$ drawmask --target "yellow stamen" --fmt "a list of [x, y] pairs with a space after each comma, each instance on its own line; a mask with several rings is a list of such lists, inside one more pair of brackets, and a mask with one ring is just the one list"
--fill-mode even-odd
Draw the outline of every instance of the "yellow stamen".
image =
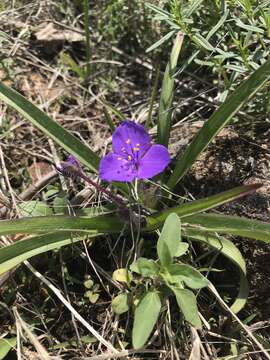
[[131, 143], [131, 139], [129, 137], [126, 141], [127, 144], [130, 144]]
[[128, 156], [128, 159], [129, 161], [133, 159], [132, 158], [129, 154]]
[[140, 150], [138, 147], [134, 147], [133, 150], [134, 151], [136, 152]]

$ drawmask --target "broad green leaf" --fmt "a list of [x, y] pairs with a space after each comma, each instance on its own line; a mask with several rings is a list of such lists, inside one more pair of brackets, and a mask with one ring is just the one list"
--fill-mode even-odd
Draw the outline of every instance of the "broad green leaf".
[[178, 245], [178, 247], [174, 256], [176, 257], [180, 257], [185, 254], [188, 250], [189, 246], [189, 244], [185, 242], [180, 242]]
[[112, 275], [112, 279], [116, 281], [125, 283], [129, 284], [132, 279], [132, 275], [128, 269], [124, 268], [120, 268], [116, 270], [115, 270]]
[[229, 96], [226, 100], [213, 114], [194, 138], [189, 146], [188, 146], [183, 155], [177, 162], [176, 166], [168, 182], [168, 187], [172, 189], [182, 178], [191, 167], [201, 153], [224, 126], [228, 124], [228, 123], [241, 107], [270, 79], [270, 59], [262, 65]]
[[120, 315], [128, 311], [129, 309], [129, 297], [127, 293], [123, 293], [118, 295], [112, 300], [112, 308], [114, 312], [115, 313]]
[[1, 338], [0, 341], [0, 360], [6, 359], [6, 355], [8, 354], [11, 349], [15, 347], [17, 342], [17, 338], [15, 337], [13, 338]]
[[0, 99], [12, 107], [29, 120], [32, 124], [38, 128], [44, 133], [50, 137], [69, 153], [75, 155], [77, 159], [93, 171], [97, 172], [99, 160], [98, 156], [85, 145], [76, 137], [66, 130], [63, 127], [53, 120], [36, 106], [29, 101], [16, 91], [8, 87], [2, 83], [0, 83]]
[[239, 271], [240, 275], [240, 283], [237, 298], [231, 306], [231, 310], [235, 313], [239, 312], [245, 305], [247, 300], [248, 294], [248, 283], [246, 277], [246, 268], [245, 261], [237, 247], [229, 240], [215, 234], [208, 233], [207, 231], [203, 231], [198, 229], [193, 229], [187, 228], [184, 233], [186, 237], [192, 240], [204, 243], [211, 247], [215, 249], [222, 255], [226, 257], [235, 264]]
[[36, 200], [37, 201], [26, 201], [19, 204], [18, 203], [18, 208], [21, 216], [26, 217], [27, 217], [48, 216], [53, 214], [52, 209], [44, 202]]
[[230, 201], [235, 200], [248, 194], [253, 192], [263, 185], [257, 184], [251, 184], [237, 187], [227, 191], [211, 196], [201, 199], [186, 203], [164, 210], [146, 218], [147, 225], [146, 226], [146, 230], [152, 230], [160, 226], [171, 213], [176, 213], [181, 219], [210, 209], [221, 205]]
[[208, 286], [208, 280], [198, 271], [191, 266], [190, 265], [182, 264], [171, 264], [167, 269], [169, 273], [171, 276], [171, 280], [175, 283], [183, 282], [189, 287], [193, 289], [199, 289]]
[[[85, 235], [78, 237], [73, 236], [70, 232], [63, 232], [59, 233], [51, 233], [39, 236], [30, 237], [16, 242], [10, 245], [0, 248], [0, 274], [2, 274], [23, 262], [23, 261], [28, 259], [34, 256], [51, 250], [56, 249], [69, 244], [72, 244], [85, 238]], [[89, 235], [88, 236], [93, 237], [97, 235]]]
[[151, 277], [158, 275], [159, 271], [159, 265], [155, 262], [153, 260], [141, 257], [131, 264], [130, 269], [132, 271], [142, 275], [142, 276]]
[[225, 215], [217, 214], [198, 214], [185, 218], [186, 225], [191, 228], [204, 230], [205, 232], [218, 233], [239, 236], [262, 241], [266, 243], [270, 243], [270, 223], [249, 219], [242, 217]]
[[200, 329], [202, 325], [201, 322], [198, 311], [196, 298], [193, 292], [189, 290], [185, 289], [179, 289], [175, 287], [171, 287], [171, 288], [175, 295], [179, 307], [184, 316], [185, 320], [187, 321], [192, 325]]
[[120, 232], [123, 228], [123, 224], [119, 218], [111, 214], [106, 214], [89, 218], [83, 217], [61, 216], [48, 216], [29, 218], [24, 218], [13, 220], [4, 220], [0, 221], [0, 235], [4, 235], [20, 233], [27, 234], [43, 233], [57, 231], [89, 232], [93, 234], [107, 232], [111, 233], [116, 232]]
[[178, 32], [173, 47], [170, 57], [170, 59], [166, 67], [163, 80], [160, 101], [159, 107], [158, 130], [158, 143], [168, 146], [169, 137], [170, 135], [171, 125], [172, 107], [172, 103], [174, 92], [174, 84], [175, 82], [174, 75], [176, 71], [177, 64], [183, 41], [183, 33]]
[[181, 240], [181, 223], [179, 218], [177, 214], [171, 213], [167, 218], [165, 222], [157, 243], [157, 251], [158, 255], [161, 265], [165, 267], [171, 264], [173, 258], [178, 250], [178, 246]]
[[158, 319], [159, 314], [161, 309], [161, 303], [159, 295], [156, 291], [148, 291], [143, 297], [139, 303], [135, 310], [134, 318], [134, 322], [132, 332], [132, 343], [134, 348], [138, 349], [144, 346], [150, 335]]

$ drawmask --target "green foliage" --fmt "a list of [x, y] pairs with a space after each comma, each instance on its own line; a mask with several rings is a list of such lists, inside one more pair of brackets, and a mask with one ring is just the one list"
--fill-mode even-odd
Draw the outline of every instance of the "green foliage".
[[145, 5], [145, 0], [101, 0], [94, 8], [96, 11], [96, 19], [98, 19], [97, 26], [104, 40], [105, 40], [109, 43], [119, 46], [129, 52], [133, 52], [139, 49], [143, 50], [149, 46], [155, 37], [155, 30], [151, 22], [152, 15]]
[[178, 60], [182, 46], [183, 39], [183, 35], [180, 31], [175, 38], [173, 49], [171, 53], [169, 62], [168, 63], [164, 74], [161, 93], [160, 100], [159, 110], [158, 127], [158, 142], [163, 145], [168, 146], [169, 139], [171, 126], [172, 110], [172, 103], [174, 91], [174, 85], [175, 81], [174, 76]]
[[[208, 286], [208, 280], [198, 271], [191, 266], [183, 263], [175, 262], [174, 259], [179, 253], [184, 254], [183, 246], [180, 253], [178, 250], [181, 243], [181, 225], [179, 217], [173, 212], [166, 220], [158, 240], [157, 245], [158, 261], [141, 257], [131, 264], [130, 270], [140, 275], [140, 279], [133, 278], [129, 284], [129, 290], [131, 295], [121, 293], [113, 300], [112, 305], [113, 310], [118, 314], [124, 313], [129, 309], [129, 305], [128, 301], [131, 297], [140, 299], [138, 305], [133, 301], [135, 307], [132, 337], [133, 346], [137, 349], [144, 346], [152, 331], [158, 319], [161, 308], [161, 302], [164, 303], [168, 294], [174, 294], [176, 298], [178, 305], [185, 319], [194, 326], [201, 327], [201, 323], [198, 313], [196, 298], [194, 294], [189, 290], [185, 289], [185, 285], [193, 289], [199, 289]], [[143, 295], [140, 295], [142, 284], [145, 288]], [[167, 292], [164, 291], [164, 286], [167, 287]], [[122, 274], [125, 269], [120, 269]], [[127, 275], [128, 270], [124, 271]], [[147, 288], [151, 286], [150, 290]]]
[[5, 359], [7, 354], [8, 354], [11, 349], [15, 347], [17, 342], [17, 338], [1, 338], [0, 341], [0, 360], [1, 360]]
[[151, 4], [147, 5], [156, 15], [156, 19], [166, 24], [169, 29], [168, 33], [179, 30], [183, 32], [187, 37], [186, 55], [187, 59], [181, 67], [180, 72], [192, 63], [206, 67], [217, 76], [219, 89], [221, 89], [220, 100], [225, 99], [227, 93], [233, 89], [243, 79], [243, 75], [247, 75], [257, 68], [268, 59], [268, 42], [270, 26], [269, 23], [269, 1], [264, 1], [260, 3], [256, 1], [213, 1], [209, 0], [205, 1], [195, 0], [190, 1], [180, 0], [172, 0], [165, 2], [165, 10]]
[[197, 303], [195, 295], [189, 290], [172, 287], [172, 291], [173, 291], [177, 301], [178, 305], [184, 316], [186, 320], [194, 326], [200, 328], [201, 328], [201, 321], [198, 312]]
[[139, 348], [143, 347], [150, 335], [158, 318], [161, 308], [161, 301], [158, 292], [154, 291], [148, 291], [142, 298], [137, 306], [135, 310], [134, 319], [134, 323], [132, 333], [132, 342], [135, 349], [139, 349]]
[[127, 293], [123, 293], [118, 295], [112, 300], [112, 308], [114, 312], [115, 313], [119, 315], [120, 315], [128, 311], [129, 309], [129, 297]]
[[268, 60], [253, 73], [247, 80], [242, 83], [208, 120], [192, 141], [181, 158], [178, 161], [173, 173], [170, 178], [168, 183], [168, 187], [173, 188], [181, 179], [210, 142], [218, 133], [231, 119], [238, 110], [270, 79], [270, 60]]
[[208, 281], [201, 275], [201, 273], [189, 265], [183, 264], [172, 264], [167, 267], [170, 277], [170, 282], [171, 282], [175, 284], [182, 282], [184, 282], [186, 286], [187, 286], [193, 289], [199, 289], [208, 285]]
[[29, 201], [18, 204], [18, 207], [20, 214], [23, 217], [29, 217], [46, 216], [53, 215], [52, 210], [45, 202], [39, 201]]
[[139, 257], [137, 261], [133, 262], [130, 267], [130, 269], [131, 271], [146, 277], [154, 277], [158, 275], [159, 271], [159, 265], [154, 261], [153, 260], [142, 257]]
[[160, 236], [157, 245], [157, 252], [162, 266], [167, 267], [172, 263], [173, 258], [177, 252], [181, 237], [181, 225], [179, 217], [175, 213], [171, 213], [168, 217], [165, 222]]

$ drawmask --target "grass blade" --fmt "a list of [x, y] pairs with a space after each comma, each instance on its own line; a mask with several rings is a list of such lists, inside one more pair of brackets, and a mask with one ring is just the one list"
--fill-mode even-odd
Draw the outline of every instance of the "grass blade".
[[247, 195], [248, 194], [257, 190], [257, 189], [263, 185], [257, 184], [246, 185], [240, 186], [224, 192], [198, 200], [176, 206], [157, 213], [153, 215], [146, 218], [147, 225], [146, 226], [146, 230], [152, 230], [162, 225], [162, 224], [171, 213], [175, 213], [181, 218], [187, 217], [197, 213], [202, 212], [221, 205]]
[[201, 153], [207, 146], [215, 136], [231, 119], [235, 114], [243, 105], [246, 102], [270, 79], [270, 59], [262, 65], [246, 80], [237, 88], [209, 119], [195, 137], [189, 146], [188, 146], [183, 155], [177, 162], [176, 166], [168, 182], [168, 187], [172, 189], [178, 183], [193, 164]]
[[15, 109], [26, 118], [34, 125], [60, 145], [69, 153], [75, 155], [77, 159], [90, 169], [96, 172], [98, 168], [99, 160], [98, 156], [85, 145], [76, 137], [66, 130], [63, 127], [53, 120], [36, 106], [29, 101], [16, 91], [6, 86], [2, 83], [0, 83], [0, 99]]
[[238, 236], [245, 237], [250, 239], [259, 240], [269, 244], [270, 242], [270, 223], [263, 222], [261, 221], [248, 219], [236, 216], [232, 216], [220, 214], [214, 214], [211, 213], [207, 214], [198, 214], [190, 216], [185, 218], [185, 225], [193, 227], [197, 227], [205, 231]]
[[168, 146], [169, 137], [170, 133], [171, 126], [172, 104], [173, 97], [174, 91], [174, 85], [175, 81], [174, 77], [178, 60], [182, 45], [184, 36], [182, 32], [178, 32], [173, 47], [170, 57], [170, 59], [166, 67], [163, 80], [161, 94], [159, 109], [158, 128], [158, 142], [163, 145]]
[[122, 230], [123, 224], [118, 217], [111, 214], [107, 214], [89, 218], [89, 217], [56, 216], [44, 216], [40, 217], [24, 218], [13, 220], [6, 220], [0, 221], [0, 235], [4, 235], [20, 233], [25, 234], [33, 234], [51, 232], [55, 231], [60, 232], [66, 231], [79, 232], [87, 232], [95, 234], [106, 232], [118, 232]]
[[245, 261], [237, 247], [230, 241], [220, 236], [215, 235], [207, 232], [196, 229], [187, 228], [184, 232], [184, 236], [192, 240], [204, 243], [217, 250], [221, 254], [226, 257], [236, 265], [239, 271], [240, 279], [238, 294], [235, 300], [231, 306], [231, 310], [235, 313], [239, 312], [245, 305], [248, 297], [248, 284], [246, 276], [246, 266]]
[[[60, 233], [51, 233], [49, 234], [31, 237], [18, 241], [6, 247], [0, 248], [0, 275], [13, 268], [21, 263], [26, 260], [34, 256], [51, 250], [56, 249], [69, 244], [82, 240], [86, 236], [75, 237], [69, 232], [62, 232]], [[97, 235], [97, 234], [89, 236], [93, 237]]]

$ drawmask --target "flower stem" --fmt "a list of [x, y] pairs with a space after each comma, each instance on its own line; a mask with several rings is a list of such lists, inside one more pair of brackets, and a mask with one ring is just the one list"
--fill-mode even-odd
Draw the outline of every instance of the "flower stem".
[[100, 192], [104, 193], [108, 198], [112, 200], [121, 208], [127, 208], [126, 204], [121, 198], [114, 194], [110, 191], [100, 185], [92, 180], [81, 171], [79, 173], [78, 171], [78, 176], [79, 176], [89, 184], [93, 186]]

